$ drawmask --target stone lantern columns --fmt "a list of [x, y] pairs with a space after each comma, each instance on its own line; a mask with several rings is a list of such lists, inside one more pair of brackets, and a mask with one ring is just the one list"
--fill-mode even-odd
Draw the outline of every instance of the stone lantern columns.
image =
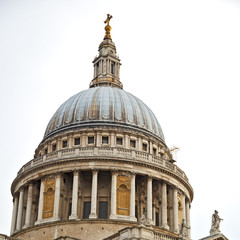
[[135, 180], [136, 176], [135, 173], [132, 173], [131, 176], [131, 186], [130, 201], [130, 219], [134, 221], [138, 221], [137, 220], [135, 216]]
[[162, 216], [161, 214], [162, 218], [162, 226], [164, 229], [169, 230], [169, 227], [167, 221], [167, 185], [165, 181], [164, 183], [163, 181], [161, 190], [162, 200], [161, 208]]
[[147, 180], [147, 220], [151, 222], [152, 222], [152, 177], [149, 176]]

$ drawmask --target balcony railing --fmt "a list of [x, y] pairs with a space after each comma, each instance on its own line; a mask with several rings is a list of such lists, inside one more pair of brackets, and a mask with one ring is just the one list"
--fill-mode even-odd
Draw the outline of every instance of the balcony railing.
[[42, 164], [62, 159], [75, 158], [79, 159], [80, 158], [93, 157], [97, 158], [98, 157], [110, 157], [115, 159], [120, 158], [124, 158], [129, 160], [143, 162], [162, 167], [173, 172], [179, 176], [183, 178], [188, 181], [188, 179], [184, 172], [174, 164], [158, 156], [153, 155], [145, 152], [136, 151], [131, 149], [118, 148], [102, 147], [80, 147], [78, 148], [64, 149], [46, 154], [46, 155], [38, 157], [30, 161], [22, 167], [18, 173], [18, 175], [29, 169]]

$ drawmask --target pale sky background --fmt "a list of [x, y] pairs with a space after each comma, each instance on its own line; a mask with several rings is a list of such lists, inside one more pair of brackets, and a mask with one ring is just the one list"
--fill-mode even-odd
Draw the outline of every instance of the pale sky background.
[[125, 90], [137, 96], [151, 108], [161, 124], [168, 146], [176, 145], [180, 148], [176, 164], [186, 172], [195, 194], [191, 210], [192, 238], [197, 239], [207, 236], [210, 230], [212, 214], [216, 208], [223, 220], [220, 227], [223, 234], [231, 240], [239, 240], [240, 195], [239, 158], [240, 118], [239, 110], [240, 98], [239, 89], [240, 73], [240, 0], [173, 0], [157, 1], [123, 0], [119, 1], [43, 0], [26, 1], [0, 0], [0, 129], [1, 134], [0, 143], [0, 233], [9, 234], [11, 222], [12, 208], [11, 184], [21, 166], [32, 159], [35, 150], [42, 139], [46, 127], [52, 115], [63, 102], [76, 93], [87, 88], [93, 77], [92, 61], [98, 53], [98, 47], [104, 36], [104, 21], [108, 12], [114, 16], [111, 22], [112, 30], [111, 34], [122, 63], [121, 72], [121, 80]]

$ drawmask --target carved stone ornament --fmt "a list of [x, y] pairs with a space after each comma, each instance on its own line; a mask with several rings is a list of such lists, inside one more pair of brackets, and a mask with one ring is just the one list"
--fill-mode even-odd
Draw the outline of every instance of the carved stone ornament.
[[213, 215], [212, 216], [212, 223], [211, 227], [210, 232], [211, 235], [216, 233], [220, 233], [220, 223], [223, 219], [220, 218], [218, 214], [218, 212], [219, 211], [215, 210]]

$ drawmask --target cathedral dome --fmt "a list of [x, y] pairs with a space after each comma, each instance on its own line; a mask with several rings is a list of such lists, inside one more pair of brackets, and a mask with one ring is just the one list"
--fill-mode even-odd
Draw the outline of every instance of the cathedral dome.
[[44, 139], [58, 132], [70, 129], [95, 125], [107, 125], [125, 127], [141, 130], [152, 134], [164, 141], [164, 136], [159, 123], [151, 109], [138, 98], [127, 92], [119, 88], [107, 86], [103, 86], [99, 87], [93, 87], [78, 93], [70, 98], [62, 104], [52, 117], [47, 127], [44, 137]]

